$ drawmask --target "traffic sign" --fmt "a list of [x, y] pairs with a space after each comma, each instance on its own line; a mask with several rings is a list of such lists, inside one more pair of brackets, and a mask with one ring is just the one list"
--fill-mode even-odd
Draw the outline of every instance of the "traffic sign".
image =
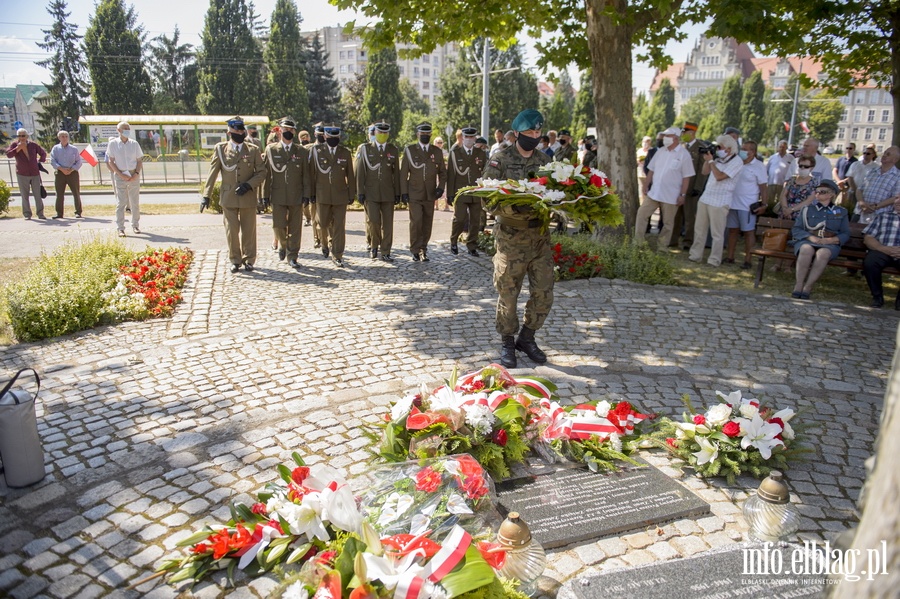
[[23, 123], [20, 121], [16, 121], [13, 123], [13, 127], [17, 129], [23, 127]]

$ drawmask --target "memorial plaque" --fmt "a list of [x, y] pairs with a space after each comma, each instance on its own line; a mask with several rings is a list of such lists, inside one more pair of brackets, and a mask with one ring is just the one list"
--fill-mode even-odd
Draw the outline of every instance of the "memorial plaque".
[[500, 509], [504, 516], [508, 511], [516, 511], [520, 513], [536, 539], [546, 548], [555, 548], [587, 540], [643, 529], [652, 524], [709, 513], [709, 504], [654, 467], [647, 466], [642, 468], [629, 468], [609, 475], [596, 473], [580, 467], [559, 469], [550, 474], [503, 482], [497, 485]]
[[[766, 562], [767, 568], [761, 568], [758, 558], [761, 546], [757, 544], [745, 544], [738, 548], [702, 554], [694, 557], [627, 569], [618, 569], [594, 576], [582, 577], [567, 582], [558, 594], [559, 599], [616, 599], [688, 597], [692, 599], [783, 599], [821, 596], [824, 586], [824, 576], [805, 573], [793, 573], [790, 557], [793, 551], [803, 550], [795, 546], [787, 545], [774, 549], [782, 552], [784, 557], [776, 574], [771, 573], [777, 561], [770, 559]], [[747, 551], [757, 552], [752, 558]], [[769, 571], [766, 575], [757, 572]]]

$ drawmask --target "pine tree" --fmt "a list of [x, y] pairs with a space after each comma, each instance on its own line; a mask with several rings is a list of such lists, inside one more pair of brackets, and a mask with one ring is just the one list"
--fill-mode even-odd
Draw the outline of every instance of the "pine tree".
[[545, 129], [554, 128], [552, 129], [568, 128], [572, 121], [572, 110], [574, 105], [575, 97], [570, 76], [567, 71], [564, 70], [555, 88], [553, 96], [550, 100], [548, 110], [544, 113], [545, 123]]
[[88, 67], [92, 83], [91, 90], [94, 111], [98, 114], [140, 114], [148, 112], [151, 106], [151, 93], [150, 78], [142, 64], [142, 28], [136, 25], [136, 15], [132, 8], [125, 10], [122, 0], [101, 0], [91, 18], [84, 39]]
[[301, 18], [293, 0], [277, 0], [271, 19], [269, 40], [264, 53], [265, 62], [268, 69], [267, 79], [268, 83], [267, 114], [273, 118], [292, 116], [299, 125], [309, 123], [309, 98], [306, 85], [306, 54], [304, 41], [300, 35]]
[[42, 49], [51, 52], [52, 56], [35, 64], [50, 69], [50, 83], [45, 84], [48, 90], [48, 98], [43, 104], [43, 111], [39, 119], [45, 138], [55, 137], [58, 128], [65, 128], [71, 131], [76, 131], [79, 116], [84, 113], [85, 99], [88, 95], [87, 85], [84, 78], [86, 66], [85, 58], [80, 43], [82, 37], [77, 34], [77, 26], [73, 24], [69, 18], [70, 14], [65, 0], [51, 0], [47, 10], [54, 21], [49, 30], [43, 30], [45, 42], [36, 44]]
[[153, 111], [159, 114], [170, 114], [182, 112], [187, 113], [190, 100], [186, 97], [188, 72], [189, 68], [194, 62], [193, 45], [180, 43], [180, 31], [176, 24], [171, 38], [165, 34], [155, 37], [150, 46], [150, 60], [149, 70], [154, 79], [155, 86], [153, 100]]
[[658, 133], [673, 125], [675, 121], [674, 104], [674, 90], [669, 79], [666, 78], [661, 81], [660, 85], [653, 98], [649, 108], [646, 119], [643, 119], [641, 137], [648, 135], [654, 138]]
[[391, 47], [370, 53], [366, 71], [366, 84], [363, 101], [361, 119], [364, 124], [370, 124], [382, 120], [395, 126], [401, 125], [403, 117], [403, 105], [404, 101], [400, 88], [400, 74], [395, 47]]
[[333, 68], [327, 67], [329, 56], [324, 49], [320, 38], [317, 33], [307, 53], [306, 66], [306, 81], [309, 99], [310, 123], [323, 122], [336, 122], [340, 120], [340, 112], [338, 108], [341, 97], [340, 86], [334, 76]]
[[[347, 86], [342, 93], [339, 105], [342, 116], [333, 122], [341, 124], [344, 134], [344, 143], [350, 147], [355, 148], [359, 144], [367, 141], [368, 135], [365, 128], [368, 123], [360, 121], [363, 108], [363, 100], [366, 88], [366, 72], [360, 72], [347, 82]], [[326, 125], [332, 121], [325, 120]]]
[[727, 127], [734, 127], [739, 128], [742, 121], [741, 114], [741, 102], [742, 98], [741, 81], [740, 75], [735, 75], [725, 80], [719, 92], [718, 103], [716, 113], [716, 118], [710, 122], [710, 132], [711, 138], [723, 134]]
[[763, 141], [766, 127], [765, 112], [765, 96], [766, 92], [760, 71], [754, 71], [744, 84], [740, 106], [742, 139], [751, 140], [759, 143]]
[[[646, 135], [645, 130], [644, 120], [648, 113], [649, 109], [649, 104], [645, 93], [641, 90], [636, 97], [633, 106], [633, 116], [635, 124], [635, 146], [640, 145], [642, 138]], [[587, 78], [588, 84], [592, 83], [589, 76]], [[585, 75], [582, 75], [582, 80], [585, 80]]]
[[206, 14], [204, 28], [201, 36], [202, 48], [198, 54], [199, 80], [198, 109], [204, 114], [254, 114], [262, 111], [265, 97], [265, 84], [261, 45], [251, 30], [251, 14], [248, 5], [242, 0], [210, 0], [210, 6]]
[[[573, 108], [571, 132], [574, 139], [579, 139], [586, 135], [587, 128], [595, 125], [595, 121], [592, 84], [590, 73], [586, 72], [581, 73], [578, 92], [576, 94]], [[639, 98], [644, 98], [643, 94], [639, 94]]]

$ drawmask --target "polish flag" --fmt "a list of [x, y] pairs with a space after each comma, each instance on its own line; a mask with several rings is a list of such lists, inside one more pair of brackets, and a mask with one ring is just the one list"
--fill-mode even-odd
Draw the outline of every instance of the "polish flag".
[[787, 122], [783, 122], [783, 124], [785, 131], [790, 131], [791, 127], [789, 123]]
[[80, 153], [81, 158], [93, 167], [98, 165], [98, 159], [93, 149], [91, 144], [88, 144]]
[[803, 121], [799, 123], [799, 125], [801, 129], [804, 133], [810, 133], [810, 130], [807, 123]]

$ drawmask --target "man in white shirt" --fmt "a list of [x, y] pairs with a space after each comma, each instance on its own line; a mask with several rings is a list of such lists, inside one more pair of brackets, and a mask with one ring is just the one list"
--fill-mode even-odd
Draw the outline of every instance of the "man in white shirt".
[[[757, 145], [755, 141], [748, 140], [743, 143], [739, 156], [744, 165], [735, 177], [735, 186], [726, 225], [728, 234], [726, 263], [733, 263], [739, 232], [744, 235], [744, 260], [741, 269], [751, 268], [750, 253], [755, 245], [755, 237], [756, 217], [766, 212], [768, 201], [767, 169], [757, 158]], [[756, 203], [760, 203], [755, 210], [750, 210]]]
[[[848, 170], [847, 174], [849, 190], [848, 191], [849, 205], [845, 206], [851, 213], [851, 222], [859, 222], [861, 218], [861, 207], [858, 202], [862, 194], [865, 187], [865, 179], [870, 170], [880, 167], [880, 163], [877, 159], [877, 153], [874, 145], [865, 146], [861, 159], [853, 163]], [[874, 214], [869, 212], [867, 221], [871, 221]]]
[[788, 145], [786, 140], [779, 140], [777, 152], [770, 157], [767, 163], [768, 188], [767, 191], [769, 201], [773, 203], [778, 202], [781, 195], [786, 178], [794, 162], [794, 157], [787, 152]]
[[125, 237], [125, 207], [130, 207], [132, 226], [134, 233], [139, 234], [140, 209], [139, 204], [140, 176], [143, 152], [136, 140], [132, 139], [132, 132], [128, 122], [124, 121], [117, 124], [118, 136], [109, 139], [106, 155], [107, 165], [112, 174], [113, 184], [117, 199], [116, 222], [119, 237]]
[[[820, 142], [815, 138], [810, 137], [803, 141], [799, 154], [815, 160], [815, 166], [813, 167], [812, 176], [820, 181], [824, 179], [833, 180], [833, 169], [831, 161], [818, 153]], [[789, 176], [793, 176], [797, 174], [797, 160], [790, 166]]]
[[690, 153], [680, 144], [681, 128], [671, 127], [662, 132], [664, 146], [658, 150], [649, 164], [647, 176], [643, 183], [645, 200], [637, 211], [634, 239], [635, 243], [643, 242], [649, 219], [658, 207], [661, 211], [663, 227], [658, 236], [657, 249], [662, 252], [668, 247], [673, 233], [674, 222], [678, 207], [684, 204], [688, 186], [695, 171]]

